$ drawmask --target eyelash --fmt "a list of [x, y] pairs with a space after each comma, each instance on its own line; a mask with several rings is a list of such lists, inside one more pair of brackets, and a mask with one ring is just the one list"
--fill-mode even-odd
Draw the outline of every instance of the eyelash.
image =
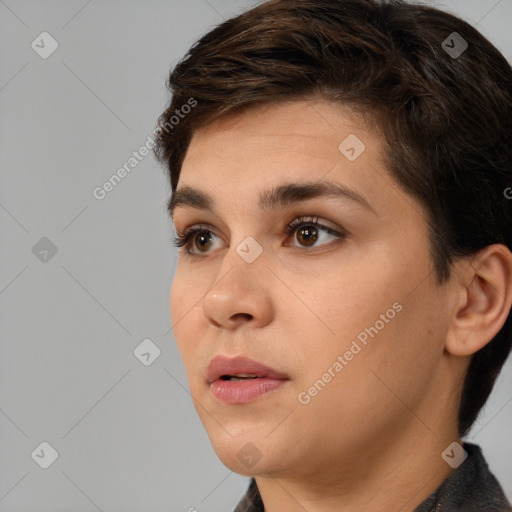
[[[285, 233], [289, 236], [301, 227], [306, 226], [312, 226], [320, 230], [339, 237], [341, 239], [345, 238], [346, 235], [324, 225], [318, 222], [318, 217], [298, 217], [288, 224], [285, 228]], [[207, 228], [198, 226], [193, 226], [188, 228], [182, 233], [177, 231], [173, 241], [173, 245], [179, 248], [184, 247], [190, 255], [195, 255], [195, 253], [190, 252], [190, 246], [195, 235], [211, 233], [211, 230]]]

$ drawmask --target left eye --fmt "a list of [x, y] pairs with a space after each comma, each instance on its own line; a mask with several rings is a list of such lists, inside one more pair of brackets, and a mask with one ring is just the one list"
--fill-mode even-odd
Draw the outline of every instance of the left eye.
[[293, 240], [297, 241], [300, 247], [312, 247], [316, 245], [324, 245], [329, 242], [336, 239], [340, 239], [344, 237], [344, 235], [322, 224], [318, 223], [316, 219], [309, 220], [301, 218], [293, 220], [286, 228], [288, 234], [293, 234]]

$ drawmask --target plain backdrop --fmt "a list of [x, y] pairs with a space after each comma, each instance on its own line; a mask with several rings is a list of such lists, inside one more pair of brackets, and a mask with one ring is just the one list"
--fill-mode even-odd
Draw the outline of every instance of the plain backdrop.
[[[0, 511], [17, 512], [101, 511], [106, 512], [182, 512], [194, 507], [199, 512], [231, 512], [247, 488], [248, 479], [232, 473], [218, 461], [192, 405], [182, 365], [171, 331], [168, 298], [177, 252], [171, 244], [173, 230], [164, 208], [170, 190], [164, 173], [151, 155], [145, 157], [101, 200], [92, 194], [143, 145], [170, 98], [164, 84], [169, 71], [197, 38], [223, 20], [256, 3], [244, 0], [47, 0], [0, 0], [0, 167], [2, 171], [0, 205], [1, 242], [0, 283]], [[494, 474], [512, 499], [511, 443], [512, 405], [512, 364], [509, 360], [483, 413], [467, 440], [480, 444]], [[461, 15], [484, 33], [510, 60], [512, 56], [512, 0], [448, 0], [430, 3]]]

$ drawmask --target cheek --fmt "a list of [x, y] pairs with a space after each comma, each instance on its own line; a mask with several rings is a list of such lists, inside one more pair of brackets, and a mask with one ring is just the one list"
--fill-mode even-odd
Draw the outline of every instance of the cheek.
[[293, 282], [296, 295], [300, 300], [283, 292], [279, 303], [285, 306], [282, 311], [283, 318], [288, 317], [287, 325], [295, 325], [298, 336], [306, 345], [302, 349], [315, 360], [325, 363], [327, 359], [349, 350], [352, 342], [359, 334], [363, 342], [371, 336], [365, 331], [372, 328], [378, 321], [379, 332], [388, 328], [388, 324], [383, 324], [379, 316], [390, 310], [386, 319], [391, 323], [394, 317], [399, 315], [392, 306], [400, 295], [382, 273], [379, 278], [371, 276], [368, 272], [338, 272], [326, 273], [320, 278], [300, 280], [296, 278]]
[[179, 299], [185, 298], [186, 288], [182, 286], [179, 279], [177, 274], [173, 279], [170, 291], [169, 303], [170, 307], [171, 320], [174, 325], [180, 319], [182, 315], [183, 301]]
[[[436, 357], [432, 351], [424, 354], [423, 347], [425, 340], [418, 331], [415, 310], [406, 304], [384, 327], [379, 323], [375, 325], [380, 316], [369, 314], [362, 327], [354, 325], [350, 316], [338, 317], [337, 327], [340, 333], [335, 342], [325, 343], [326, 338], [305, 343], [299, 350], [305, 356], [302, 362], [305, 372], [298, 380], [297, 391], [301, 393], [296, 410], [304, 429], [315, 429], [319, 420], [328, 427], [323, 427], [324, 444], [337, 444], [341, 425], [344, 437], [352, 444], [371, 437], [383, 429], [391, 428], [410, 417], [410, 409], [415, 410], [427, 388]], [[375, 308], [378, 313], [386, 313], [386, 300], [381, 308]], [[343, 335], [344, 330], [356, 332], [355, 336]], [[356, 336], [360, 333], [364, 334], [365, 344]]]
[[378, 331], [373, 337], [368, 336], [367, 344], [354, 361], [358, 358], [356, 365], [359, 369], [358, 377], [361, 385], [365, 379], [374, 396], [384, 403], [396, 403], [398, 413], [407, 413], [408, 408], [414, 410], [435, 383], [436, 368], [443, 355], [445, 324], [441, 308], [442, 299], [427, 287], [421, 287], [408, 297], [403, 294], [399, 301], [401, 308], [388, 323], [381, 324], [371, 323]]
[[187, 356], [194, 348], [198, 343], [201, 325], [204, 318], [201, 307], [204, 291], [197, 289], [189, 278], [182, 278], [182, 274], [177, 272], [173, 280], [170, 292], [169, 302], [173, 336], [186, 366], [187, 360]]
[[192, 271], [185, 268], [185, 265], [178, 259], [178, 265], [175, 273], [173, 277], [170, 292], [170, 310], [173, 326], [190, 323], [190, 317], [196, 315], [200, 309], [203, 298], [207, 292], [209, 280], [200, 275], [197, 271]]
[[[287, 309], [285, 313], [290, 319], [303, 317], [296, 341], [296, 352], [301, 354], [301, 367], [305, 369], [300, 378], [300, 391], [306, 391], [317, 382], [321, 389], [314, 401], [318, 404], [345, 396], [358, 397], [354, 403], [379, 408], [393, 397], [386, 385], [414, 401], [421, 387], [428, 379], [428, 374], [442, 353], [442, 325], [440, 321], [441, 309], [439, 298], [428, 285], [421, 286], [411, 294], [410, 280], [399, 278], [398, 268], [389, 265], [384, 272], [381, 267], [378, 273], [362, 272], [351, 275], [325, 276], [307, 290], [305, 284], [299, 292], [316, 315], [307, 311], [302, 304]], [[437, 315], [432, 308], [433, 304], [437, 309]], [[340, 364], [338, 356], [343, 358]]]

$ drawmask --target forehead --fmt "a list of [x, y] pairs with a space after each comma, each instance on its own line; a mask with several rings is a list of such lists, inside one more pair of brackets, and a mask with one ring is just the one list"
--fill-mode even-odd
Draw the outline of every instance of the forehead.
[[235, 115], [226, 116], [195, 131], [183, 163], [177, 189], [185, 186], [204, 191], [226, 205], [232, 205], [240, 209], [256, 203], [261, 192], [282, 183], [333, 181], [358, 191], [378, 210], [384, 213], [411, 205], [412, 198], [406, 198], [406, 192], [401, 189], [385, 168], [383, 156], [383, 142], [377, 131], [368, 126], [363, 119], [345, 106], [317, 98], [258, 106]]
[[[377, 135], [371, 132], [355, 114], [345, 107], [322, 99], [315, 99], [291, 101], [254, 107], [238, 114], [225, 116], [199, 129], [194, 133], [181, 169], [180, 179], [201, 175], [202, 180], [213, 176], [207, 171], [215, 166], [216, 176], [219, 177], [220, 167], [231, 171], [238, 167], [240, 174], [249, 167], [258, 169], [258, 177], [263, 178], [287, 168], [290, 163], [317, 163], [318, 167], [328, 168], [329, 164], [346, 163], [344, 171], [349, 172], [359, 166], [355, 163], [345, 158], [352, 155], [340, 151], [339, 145], [349, 137], [351, 141], [356, 143], [357, 159], [361, 156], [365, 160], [380, 160], [381, 143]], [[297, 173], [299, 165], [295, 165], [292, 171]], [[271, 167], [264, 167], [271, 162]]]

